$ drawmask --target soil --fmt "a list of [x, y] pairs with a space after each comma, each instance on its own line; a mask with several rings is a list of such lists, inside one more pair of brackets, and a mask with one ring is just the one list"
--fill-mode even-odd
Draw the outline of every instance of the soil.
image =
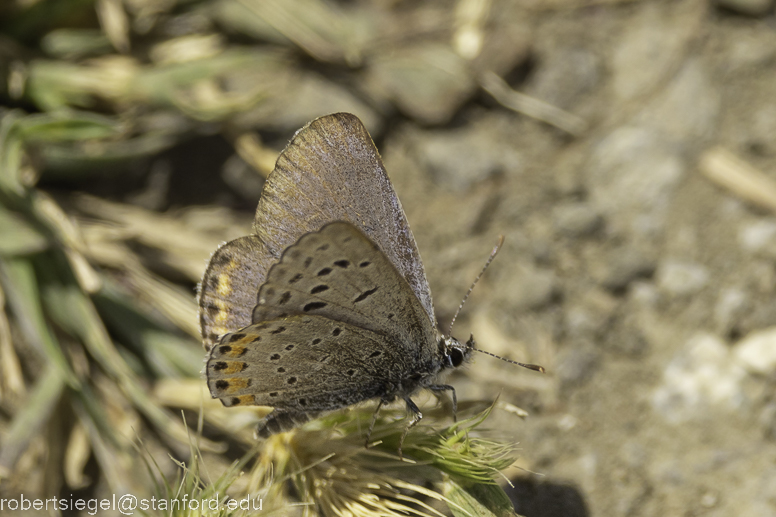
[[445, 130], [397, 123], [378, 144], [422, 252], [440, 321], [448, 321], [500, 234], [507, 242], [469, 300], [454, 332], [460, 339], [472, 332], [481, 348], [517, 360], [545, 365], [545, 376], [481, 355], [464, 375], [451, 378], [461, 399], [494, 398], [520, 406], [531, 414], [525, 420], [503, 414], [494, 426], [521, 445], [521, 459], [507, 490], [524, 516], [776, 515], [775, 287], [776, 223], [773, 211], [710, 180], [701, 161], [720, 147], [756, 168], [770, 182], [776, 181], [776, 35], [772, 5], [765, 15], [751, 17], [701, 1], [624, 3], [533, 12], [530, 26], [532, 65], [520, 90], [583, 117], [591, 127], [577, 138], [484, 100], [465, 106]]

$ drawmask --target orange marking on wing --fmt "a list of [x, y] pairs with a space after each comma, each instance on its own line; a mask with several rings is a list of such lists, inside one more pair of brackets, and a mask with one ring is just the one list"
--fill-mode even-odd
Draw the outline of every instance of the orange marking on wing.
[[238, 345], [232, 344], [229, 345], [226, 346], [230, 346], [231, 350], [230, 351], [225, 353], [224, 355], [226, 356], [233, 357], [239, 357], [246, 352], [246, 347]]
[[224, 394], [229, 395], [239, 391], [248, 387], [250, 382], [248, 378], [233, 378], [229, 380], [229, 386], [224, 390]]
[[237, 361], [231, 361], [227, 363], [227, 367], [219, 372], [225, 375], [237, 374], [241, 372], [246, 368], [245, 363]]
[[255, 399], [254, 395], [243, 395], [236, 397], [239, 401], [233, 406], [254, 405], [255, 405]]

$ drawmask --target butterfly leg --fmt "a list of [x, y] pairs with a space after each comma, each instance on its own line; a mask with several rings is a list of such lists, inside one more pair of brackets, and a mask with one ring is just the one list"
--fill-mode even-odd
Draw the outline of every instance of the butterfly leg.
[[454, 422], [457, 422], [457, 399], [456, 392], [453, 386], [447, 385], [432, 385], [427, 387], [428, 389], [439, 392], [444, 391], [450, 391], [452, 398], [452, 405]]
[[365, 448], [368, 448], [372, 432], [380, 409], [385, 401], [380, 399], [374, 413], [368, 430], [365, 444]]
[[289, 431], [304, 424], [317, 416], [317, 412], [300, 412], [284, 411], [276, 409], [259, 422], [255, 433], [257, 438], [267, 438], [275, 434]]
[[422, 413], [414, 402], [408, 397], [404, 397], [408, 412], [412, 413], [412, 417], [409, 423], [405, 429], [402, 435], [399, 443], [398, 452], [400, 459], [403, 459], [402, 451], [402, 447], [403, 443], [411, 428], [415, 426], [423, 417]]

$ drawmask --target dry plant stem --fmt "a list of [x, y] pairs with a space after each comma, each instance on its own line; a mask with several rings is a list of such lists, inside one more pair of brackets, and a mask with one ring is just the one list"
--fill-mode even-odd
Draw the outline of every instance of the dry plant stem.
[[748, 203], [776, 212], [776, 182], [761, 171], [741, 159], [731, 152], [720, 147], [715, 147], [703, 153], [699, 163], [699, 169], [709, 180], [731, 192]]
[[575, 136], [583, 134], [589, 126], [582, 118], [543, 101], [513, 90], [503, 79], [493, 72], [486, 72], [480, 78], [480, 86], [498, 102], [509, 109], [549, 124]]

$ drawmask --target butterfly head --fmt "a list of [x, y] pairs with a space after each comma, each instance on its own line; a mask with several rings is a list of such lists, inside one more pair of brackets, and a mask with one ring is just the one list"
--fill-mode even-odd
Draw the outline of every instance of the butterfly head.
[[457, 368], [470, 359], [471, 353], [474, 349], [474, 341], [472, 337], [464, 344], [453, 337], [444, 337], [440, 339], [440, 351], [443, 356], [443, 368]]

